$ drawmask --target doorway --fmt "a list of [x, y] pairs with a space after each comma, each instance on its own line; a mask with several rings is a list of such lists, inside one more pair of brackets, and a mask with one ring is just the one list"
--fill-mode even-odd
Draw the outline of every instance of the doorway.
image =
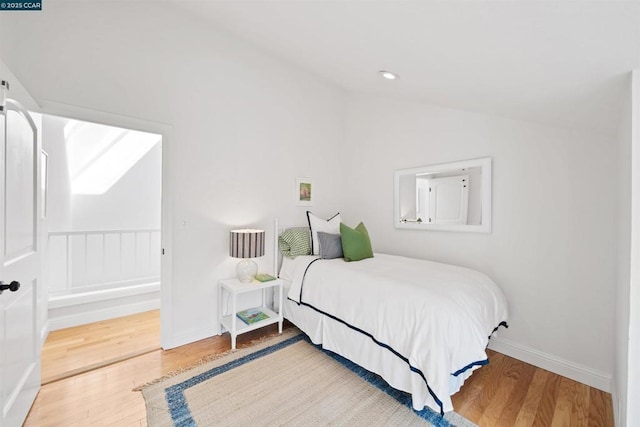
[[[156, 319], [159, 349], [161, 273], [162, 156], [163, 135], [116, 126], [44, 114], [39, 117], [42, 138], [43, 178], [42, 245], [44, 249], [43, 266], [48, 304], [48, 329], [58, 341], [60, 334], [77, 337], [83, 330], [79, 325], [87, 325], [88, 337], [80, 338], [87, 349], [87, 343], [94, 342], [98, 345], [105, 340], [96, 337], [95, 328], [101, 333], [108, 334], [102, 323], [115, 319], [123, 319], [122, 324], [134, 329], [137, 325], [135, 318], [146, 313], [156, 313], [146, 318]], [[74, 363], [74, 370], [99, 367], [102, 358], [87, 358], [83, 363]], [[124, 357], [132, 357], [126, 350]], [[55, 376], [66, 375], [56, 371]]]

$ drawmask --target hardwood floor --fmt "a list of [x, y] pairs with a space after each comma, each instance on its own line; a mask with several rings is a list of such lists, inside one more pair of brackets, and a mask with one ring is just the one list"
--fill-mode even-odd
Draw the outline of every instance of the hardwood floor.
[[[591, 426], [606, 427], [613, 426], [611, 398], [609, 394], [546, 371], [496, 352], [489, 352], [490, 364], [478, 370], [452, 399], [457, 412], [481, 426]], [[156, 350], [93, 370], [49, 383], [43, 386], [25, 423], [26, 426], [146, 426], [145, 405], [141, 394], [133, 389], [173, 371], [190, 366], [205, 356], [230, 350], [230, 336], [225, 334], [167, 351]], [[252, 340], [277, 332], [277, 325], [272, 326], [238, 336], [238, 347], [248, 346]], [[109, 346], [102, 346], [101, 340], [95, 337], [105, 360], [110, 360]], [[110, 339], [117, 341], [118, 328], [110, 328], [114, 335]], [[136, 333], [122, 329], [126, 337]], [[88, 350], [91, 346], [87, 344], [84, 348]], [[43, 359], [43, 366], [49, 363]]]
[[591, 426], [606, 427], [614, 425], [611, 395], [599, 390], [558, 375], [502, 354], [488, 350], [490, 364], [476, 371], [465, 383], [461, 390], [452, 397], [455, 410], [470, 420], [481, 426]]
[[154, 310], [146, 312], [110, 320], [54, 331], [49, 334], [42, 350], [42, 383], [45, 384], [152, 351], [160, 349], [160, 310]]

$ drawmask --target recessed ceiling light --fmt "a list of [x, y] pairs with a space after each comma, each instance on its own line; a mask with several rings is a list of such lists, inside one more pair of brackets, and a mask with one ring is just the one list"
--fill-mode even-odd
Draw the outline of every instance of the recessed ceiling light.
[[390, 80], [394, 80], [399, 79], [399, 76], [397, 74], [387, 71], [379, 71], [380, 75], [386, 79]]

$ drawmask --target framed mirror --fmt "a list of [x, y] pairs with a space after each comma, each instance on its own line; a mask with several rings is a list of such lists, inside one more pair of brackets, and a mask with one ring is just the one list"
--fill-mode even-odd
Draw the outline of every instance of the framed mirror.
[[394, 222], [396, 228], [423, 230], [491, 232], [491, 157], [398, 170], [394, 172], [395, 190]]

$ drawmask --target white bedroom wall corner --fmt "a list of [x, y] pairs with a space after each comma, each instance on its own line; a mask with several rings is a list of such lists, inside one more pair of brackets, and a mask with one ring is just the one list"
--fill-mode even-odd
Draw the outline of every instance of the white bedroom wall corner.
[[628, 344], [626, 390], [626, 408], [622, 408], [626, 414], [626, 425], [638, 425], [640, 421], [640, 407], [637, 403], [638, 396], [640, 396], [640, 367], [637, 362], [640, 358], [640, 70], [634, 70], [632, 74], [631, 95], [631, 229], [629, 301]]
[[[17, 100], [29, 111], [38, 112], [40, 111], [40, 107], [36, 101], [22, 83], [18, 79], [16, 75], [15, 75], [4, 61], [2, 57], [0, 57], [0, 80], [8, 81], [10, 85], [10, 89], [8, 97]], [[0, 40], [2, 39], [1, 34], [2, 36], [1, 25], [0, 27]]]
[[626, 80], [625, 91], [621, 107], [621, 116], [617, 138], [618, 163], [617, 190], [618, 224], [617, 237], [617, 273], [615, 291], [616, 300], [615, 314], [614, 373], [612, 383], [612, 403], [616, 425], [621, 426], [626, 425], [627, 390], [629, 323], [629, 310], [631, 230], [631, 161], [632, 139], [632, 76], [630, 73]]

